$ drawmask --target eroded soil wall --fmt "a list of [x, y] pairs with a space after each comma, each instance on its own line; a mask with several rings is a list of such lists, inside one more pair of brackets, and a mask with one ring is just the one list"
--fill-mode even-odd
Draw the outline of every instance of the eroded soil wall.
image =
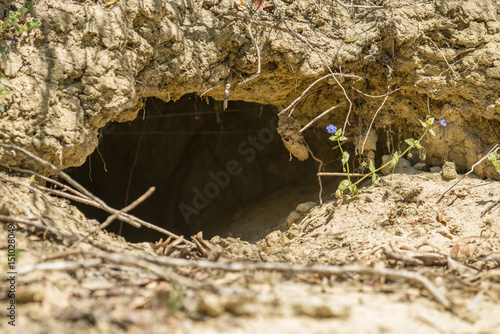
[[[0, 69], [22, 93], [0, 98], [8, 110], [0, 116], [0, 141], [25, 147], [63, 168], [81, 165], [98, 144], [98, 131], [110, 121], [134, 120], [145, 96], [173, 102], [188, 93], [206, 94], [221, 100], [229, 74], [233, 74], [229, 99], [273, 105], [280, 109], [286, 106], [317, 78], [331, 71], [342, 74], [318, 84], [295, 109], [294, 114], [303, 126], [322, 111], [348, 98], [352, 103], [346, 103], [315, 124], [322, 132], [326, 123], [343, 124], [350, 109], [348, 133], [355, 144], [364, 137], [375, 112], [385, 98], [359, 95], [361, 91], [373, 96], [380, 96], [392, 91], [374, 122], [374, 131], [382, 129], [390, 140], [380, 143], [378, 137], [373, 138], [371, 148], [378, 146], [386, 153], [397, 150], [405, 138], [417, 136], [420, 130], [417, 119], [429, 114], [448, 120], [448, 127], [438, 134], [438, 144], [426, 142], [427, 162], [435, 166], [446, 160], [454, 160], [460, 170], [466, 170], [499, 141], [500, 109], [500, 8], [496, 0], [461, 0], [441, 2], [383, 2], [384, 8], [348, 8], [335, 1], [317, 5], [309, 1], [288, 0], [257, 14], [254, 9], [235, 6], [231, 0], [184, 1], [122, 0], [106, 9], [103, 2], [41, 0], [35, 2], [32, 14], [42, 20], [43, 41], [21, 41], [0, 58]], [[23, 156], [0, 150], [3, 165], [30, 165]], [[21, 6], [22, 0], [0, 4], [1, 15]], [[260, 50], [261, 72], [257, 78], [243, 85], [239, 84], [258, 70], [257, 44]], [[484, 176], [495, 176], [494, 168], [479, 166], [477, 172]]]

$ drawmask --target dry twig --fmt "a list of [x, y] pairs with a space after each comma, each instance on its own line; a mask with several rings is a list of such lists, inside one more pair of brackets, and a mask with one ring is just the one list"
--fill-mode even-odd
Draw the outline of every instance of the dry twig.
[[91, 259], [79, 261], [71, 262], [73, 261], [64, 261], [54, 262], [40, 263], [28, 265], [23, 266], [18, 269], [17, 274], [22, 275], [35, 271], [53, 271], [57, 270], [68, 271], [73, 271], [77, 269], [93, 267], [101, 265], [103, 263], [102, 259], [98, 258], [96, 259]]
[[43, 231], [49, 231], [60, 237], [64, 239], [73, 240], [79, 239], [76, 235], [66, 232], [55, 227], [47, 226], [39, 221], [42, 219], [38, 218], [33, 218], [33, 219], [22, 217], [4, 215], [0, 215], [0, 221], [7, 223], [26, 224], [24, 225], [32, 226]]
[[213, 270], [220, 270], [232, 272], [240, 271], [253, 270], [273, 271], [295, 273], [305, 273], [340, 276], [338, 275], [354, 274], [385, 277], [391, 279], [401, 279], [419, 285], [429, 292], [435, 299], [447, 309], [451, 309], [453, 305], [443, 293], [433, 285], [431, 281], [421, 274], [404, 270], [398, 270], [382, 268], [375, 268], [351, 265], [346, 266], [312, 265], [305, 265], [276, 262], [240, 262], [222, 263], [203, 260], [195, 261], [169, 257], [136, 256], [118, 253], [110, 253], [99, 251], [68, 252], [60, 253], [49, 258], [52, 259], [78, 254], [95, 256], [113, 263], [125, 264], [142, 268], [154, 273], [161, 278], [168, 280], [175, 279], [181, 280], [181, 285], [187, 280], [187, 286], [200, 285], [196, 281], [177, 275], [164, 267], [189, 267]]
[[257, 72], [250, 77], [246, 79], [239, 83], [239, 85], [244, 84], [256, 78], [260, 75], [261, 69], [261, 63], [260, 50], [258, 45], [252, 33], [250, 24], [248, 24], [246, 25], [247, 31], [249, 36], [253, 42], [255, 46], [257, 54], [258, 67]]
[[322, 185], [321, 174], [322, 167], [324, 163], [323, 161], [315, 157], [314, 153], [312, 151], [306, 142], [304, 140], [304, 143], [307, 149], [313, 158], [313, 159], [319, 163], [317, 177], [318, 175], [318, 181], [320, 189], [319, 194], [320, 205], [321, 204], [323, 204], [322, 197], [322, 193], [323, 189]]
[[[322, 77], [318, 79], [311, 84], [302, 92], [300, 96], [296, 99], [286, 108], [281, 111], [278, 115], [279, 116], [284, 113], [288, 111], [291, 108], [296, 106], [300, 101], [307, 93], [307, 92], [319, 82], [332, 76], [332, 74], [328, 74], [328, 75]], [[291, 114], [293, 110], [292, 108], [292, 111], [289, 113]]]
[[446, 63], [453, 74], [454, 78], [457, 79], [458, 77], [457, 73], [455, 71], [451, 66], [450, 64], [441, 50], [437, 45], [430, 37], [426, 36], [424, 37], [433, 43], [433, 44], [437, 49], [443, 58]]
[[333, 275], [356, 274], [375, 276], [382, 276], [391, 279], [402, 279], [412, 283], [415, 283], [421, 286], [426, 290], [441, 304], [448, 309], [451, 309], [452, 304], [442, 292], [433, 285], [431, 281], [424, 276], [418, 273], [402, 270], [398, 270], [382, 268], [376, 268], [357, 266], [348, 266], [306, 265], [282, 263], [262, 262], [249, 263], [245, 262], [219, 263], [207, 261], [192, 261], [181, 259], [164, 257], [151, 259], [151, 260], [159, 264], [178, 267], [191, 267], [229, 271], [260, 270], [299, 273], [310, 273], [326, 275]]
[[320, 176], [348, 176], [348, 175], [352, 177], [362, 177], [366, 175], [367, 174], [357, 173], [349, 173], [331, 172], [318, 172], [317, 175]]
[[[118, 214], [118, 219], [135, 227], [144, 226], [175, 238], [180, 238], [176, 234], [131, 215], [110, 207], [102, 200], [90, 192], [67, 174], [56, 167], [56, 166], [49, 162], [20, 147], [13, 145], [9, 145], [0, 143], [0, 147], [7, 149], [14, 150], [22, 153], [43, 166], [51, 170], [57, 174], [78, 190], [80, 192], [91, 200], [99, 205], [98, 207], [112, 214]], [[185, 240], [185, 243], [194, 246], [192, 242]], [[67, 193], [59, 192], [69, 198]], [[55, 189], [50, 191], [55, 192]]]
[[500, 204], [500, 199], [498, 199], [498, 200], [489, 205], [485, 210], [481, 212], [481, 217], [484, 217], [486, 214], [487, 213], [491, 210], [496, 206]]
[[225, 81], [225, 88], [223, 98], [223, 111], [227, 109], [228, 103], [232, 82], [232, 72], [229, 72], [229, 74]]
[[[489, 155], [496, 152], [500, 149], [500, 145], [496, 144], [488, 153], [472, 166], [470, 170], [465, 174], [450, 187], [439, 197], [436, 203], [437, 205], [442, 200], [447, 192], [448, 192], [458, 184], [461, 180], [474, 171], [475, 167], [481, 163], [486, 159], [487, 159]], [[484, 213], [488, 212], [485, 209]]]
[[392, 78], [392, 73], [393, 71], [391, 67], [387, 66], [389, 70], [387, 77], [388, 82], [386, 95], [382, 103], [375, 113], [373, 117], [369, 127], [362, 145], [361, 154], [363, 154], [365, 145], [372, 127], [375, 119], [379, 112], [382, 108], [387, 100], [389, 96], [390, 89]]
[[[118, 214], [116, 213], [107, 218], [106, 221], [101, 224], [96, 228], [92, 231], [78, 240], [72, 245], [69, 248], [75, 247], [77, 245], [81, 242], [86, 240], [90, 236], [95, 233], [105, 228], [111, 224], [114, 220], [118, 218]], [[150, 187], [147, 192], [130, 204], [121, 210], [119, 212], [125, 213], [132, 210], [145, 200], [150, 197], [156, 188], [154, 187]]]
[[300, 130], [299, 132], [301, 133], [308, 128], [318, 120], [329, 113], [335, 109], [348, 102], [348, 100], [344, 100], [336, 105], [331, 107], [317, 116]]

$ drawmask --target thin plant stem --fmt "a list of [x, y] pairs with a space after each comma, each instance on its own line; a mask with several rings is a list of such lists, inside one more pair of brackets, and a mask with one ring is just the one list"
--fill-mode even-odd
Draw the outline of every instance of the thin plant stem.
[[[392, 163], [393, 159], [390, 160], [390, 161], [385, 164], [374, 171], [371, 171], [368, 173], [363, 177], [354, 183], [353, 185], [356, 185], [362, 181], [367, 177], [376, 172], [384, 168]], [[404, 152], [399, 155], [398, 154], [397, 160], [399, 159], [408, 153], [413, 146], [409, 146]], [[422, 135], [418, 140], [419, 143], [424, 137], [429, 130], [430, 129], [425, 129], [425, 131]]]

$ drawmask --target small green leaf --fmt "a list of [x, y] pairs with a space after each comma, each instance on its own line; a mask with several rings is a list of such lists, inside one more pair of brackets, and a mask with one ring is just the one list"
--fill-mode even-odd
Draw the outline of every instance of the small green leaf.
[[342, 141], [343, 141], [347, 140], [347, 138], [343, 136], [342, 136], [337, 140]]
[[426, 123], [419, 119], [420, 122], [424, 128], [427, 128], [428, 126]]
[[342, 155], [342, 157], [341, 161], [343, 165], [347, 164], [348, 161], [350, 156], [348, 152], [346, 151], [344, 151]]
[[375, 183], [376, 179], [376, 175], [374, 172], [371, 177], [372, 181], [372, 183]]
[[414, 147], [418, 149], [421, 149], [422, 147], [419, 141], [417, 139], [414, 143]]
[[5, 108], [4, 108], [3, 104], [0, 104], [0, 113], [4, 113], [5, 112]]
[[356, 185], [352, 185], [348, 187], [350, 188], [349, 189], [352, 195], [357, 195], [358, 191], [358, 189]]
[[338, 136], [336, 135], [329, 137], [329, 140], [333, 141], [337, 141], [338, 140]]
[[410, 147], [414, 147], [415, 143], [415, 140], [412, 138], [408, 138], [410, 139], [406, 139], [405, 141]]
[[390, 167], [392, 168], [396, 166], [399, 160], [398, 152], [395, 152], [393, 155], [393, 157], [391, 161]]
[[30, 1], [26, 1], [24, 4], [24, 8], [26, 8], [29, 12], [30, 8], [31, 10], [33, 6], [31, 2]]
[[344, 43], [353, 43], [358, 40], [359, 36], [358, 34], [355, 35], [345, 40], [344, 39]]
[[350, 183], [348, 179], [343, 179], [345, 180], [341, 181], [338, 187], [339, 190], [342, 191], [343, 191], [349, 187]]
[[373, 162], [370, 158], [369, 163], [369, 169], [371, 172], [375, 172], [375, 170], [376, 170]]
[[7, 89], [0, 89], [0, 95], [3, 95], [14, 94], [15, 92], [11, 90]]
[[429, 126], [433, 124], [435, 119], [433, 117], [429, 117], [431, 118], [427, 119], [426, 124], [430, 125]]
[[0, 83], [4, 84], [5, 85], [10, 86], [10, 82], [9, 81], [5, 76], [3, 73], [3, 72], [0, 71]]
[[338, 129], [335, 133], [334, 135], [340, 137], [341, 137], [342, 133], [342, 129]]
[[0, 49], [0, 57], [6, 52], [8, 48], [7, 47], [1, 46]]
[[429, 131], [433, 136], [437, 136], [436, 135], [433, 129], [429, 129]]

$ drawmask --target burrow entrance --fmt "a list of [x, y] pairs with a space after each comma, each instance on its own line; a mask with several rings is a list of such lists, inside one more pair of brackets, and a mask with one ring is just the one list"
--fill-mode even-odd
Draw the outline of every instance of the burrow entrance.
[[[115, 208], [121, 208], [136, 199], [152, 186], [156, 187], [155, 194], [131, 212], [138, 217], [176, 233], [188, 236], [201, 230], [207, 238], [217, 235], [239, 237], [253, 242], [264, 236], [282, 223], [288, 213], [299, 203], [307, 201], [318, 201], [317, 164], [312, 158], [302, 162], [291, 159], [276, 131], [277, 119], [275, 107], [242, 102], [229, 102], [228, 110], [222, 111], [222, 102], [188, 95], [175, 102], [166, 103], [150, 97], [135, 121], [127, 123], [111, 123], [102, 129], [102, 135], [98, 149], [89, 157], [84, 165], [71, 171], [71, 175], [91, 191]], [[137, 229], [123, 223], [121, 234], [130, 242], [154, 241], [164, 236], [155, 231], [144, 228]], [[89, 206], [79, 205], [80, 209], [89, 217], [104, 221], [108, 214]], [[107, 230], [118, 233], [120, 222], [115, 222]]]

